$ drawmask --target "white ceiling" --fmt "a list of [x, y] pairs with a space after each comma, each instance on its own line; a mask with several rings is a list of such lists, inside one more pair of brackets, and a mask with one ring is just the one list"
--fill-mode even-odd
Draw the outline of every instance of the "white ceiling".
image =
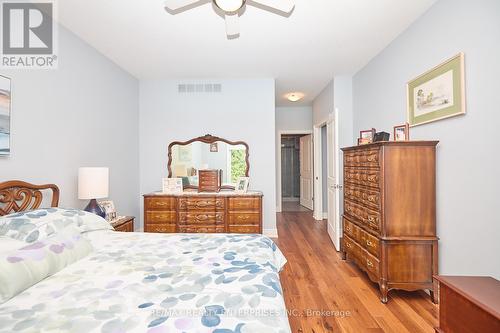
[[[312, 101], [335, 75], [352, 74], [359, 70], [432, 5], [437, 0], [295, 0], [296, 6], [291, 16], [287, 18], [248, 5], [240, 20], [241, 37], [230, 41], [226, 38], [224, 20], [216, 14], [210, 3], [176, 15], [171, 15], [164, 10], [162, 0], [58, 0], [60, 22], [113, 61], [139, 79], [156, 79], [160, 78], [181, 79], [275, 77], [276, 83], [277, 105], [310, 105]], [[307, 95], [300, 103], [290, 103], [283, 98], [284, 94], [291, 91], [302, 91]]]

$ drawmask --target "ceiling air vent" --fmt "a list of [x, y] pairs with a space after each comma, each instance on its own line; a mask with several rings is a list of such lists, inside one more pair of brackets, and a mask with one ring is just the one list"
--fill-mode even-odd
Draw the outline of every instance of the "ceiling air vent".
[[201, 93], [221, 93], [222, 89], [222, 85], [218, 83], [191, 83], [187, 84], [179, 84], [178, 87], [178, 93], [182, 94], [189, 93], [189, 94], [196, 93], [200, 94]]

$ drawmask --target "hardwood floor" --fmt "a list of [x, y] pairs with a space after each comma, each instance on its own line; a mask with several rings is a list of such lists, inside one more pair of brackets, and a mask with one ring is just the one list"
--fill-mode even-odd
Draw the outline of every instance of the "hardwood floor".
[[[326, 230], [326, 221], [318, 222], [313, 220], [311, 213], [301, 212], [285, 212], [278, 214], [278, 229], [279, 239], [275, 241], [289, 261], [280, 275], [287, 308], [291, 314], [289, 318], [293, 333], [354, 332], [388, 332], [401, 333], [434, 332], [434, 328], [437, 324], [438, 307], [432, 303], [429, 296], [423, 292], [390, 291], [388, 305], [382, 304], [379, 299], [378, 286], [370, 281], [367, 276], [348, 261], [341, 260], [340, 254], [336, 252]], [[321, 313], [311, 311], [331, 311]]]

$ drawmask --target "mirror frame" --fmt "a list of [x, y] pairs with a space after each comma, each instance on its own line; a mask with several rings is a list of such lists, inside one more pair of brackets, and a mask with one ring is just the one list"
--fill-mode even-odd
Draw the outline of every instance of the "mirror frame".
[[[250, 164], [249, 161], [249, 147], [247, 143], [243, 141], [232, 141], [222, 138], [206, 134], [206, 135], [191, 139], [187, 141], [175, 141], [170, 143], [168, 147], [168, 162], [167, 166], [168, 172], [168, 178], [172, 178], [172, 150], [173, 146], [177, 145], [184, 146], [188, 145], [194, 142], [200, 142], [204, 143], [209, 144], [217, 142], [223, 142], [229, 145], [241, 145], [245, 146], [246, 150], [246, 155], [245, 159], [246, 165], [246, 170], [245, 177], [249, 177]], [[226, 185], [222, 185], [221, 189], [235, 190], [235, 186]], [[188, 185], [183, 187], [186, 189], [198, 189], [198, 186]]]

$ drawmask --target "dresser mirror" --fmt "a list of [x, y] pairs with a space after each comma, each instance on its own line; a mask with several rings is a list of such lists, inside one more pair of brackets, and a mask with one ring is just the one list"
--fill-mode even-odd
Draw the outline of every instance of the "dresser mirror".
[[182, 179], [184, 189], [197, 189], [199, 183], [198, 170], [213, 170], [217, 169], [222, 171], [222, 189], [229, 189], [234, 190], [239, 177], [248, 177], [249, 173], [249, 147], [244, 141], [232, 141], [206, 134], [207, 135], [189, 140], [184, 142], [176, 141], [171, 143], [168, 148], [168, 178], [177, 177]]

